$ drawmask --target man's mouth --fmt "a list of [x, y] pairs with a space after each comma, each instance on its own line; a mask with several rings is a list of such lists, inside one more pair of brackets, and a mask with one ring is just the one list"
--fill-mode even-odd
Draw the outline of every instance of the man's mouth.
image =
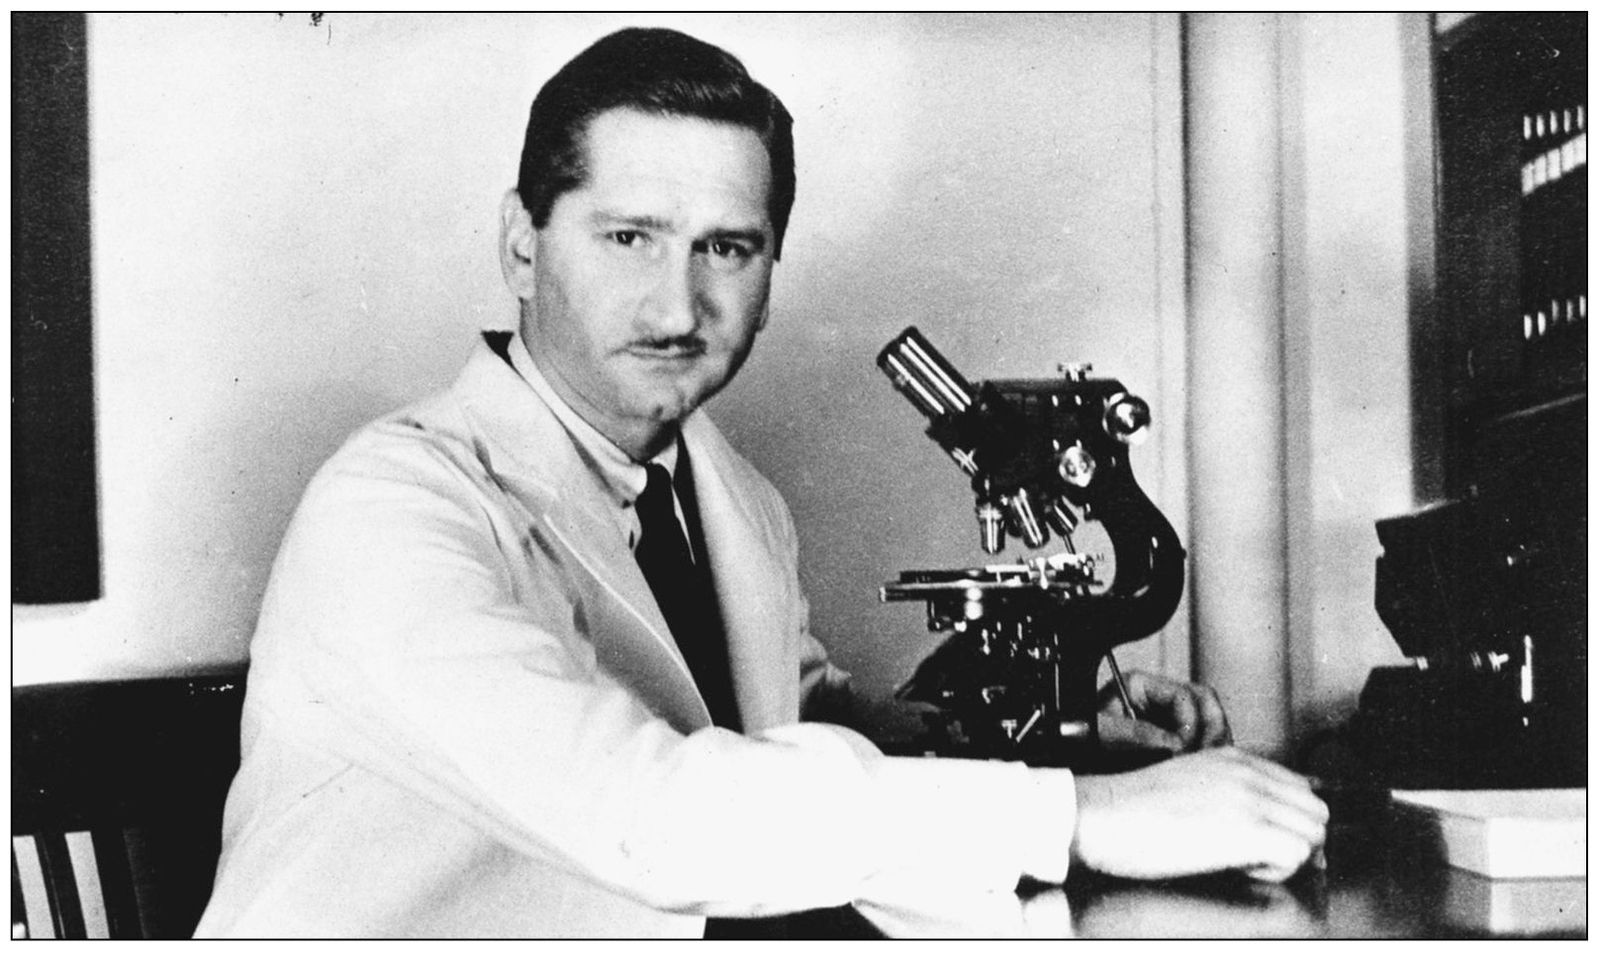
[[625, 350], [636, 357], [659, 360], [685, 360], [700, 357], [706, 353], [707, 347], [703, 340], [696, 338], [677, 338], [671, 339], [636, 341], [627, 346]]

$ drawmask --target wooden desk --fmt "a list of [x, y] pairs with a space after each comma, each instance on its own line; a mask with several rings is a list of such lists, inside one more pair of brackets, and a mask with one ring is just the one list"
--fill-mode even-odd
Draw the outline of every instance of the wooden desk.
[[941, 898], [918, 910], [860, 910], [841, 908], [751, 924], [749, 936], [775, 938], [966, 937], [1195, 938], [1379, 938], [1586, 937], [1586, 879], [1495, 881], [1443, 865], [1385, 807], [1370, 820], [1336, 823], [1329, 829], [1326, 870], [1308, 868], [1282, 885], [1264, 884], [1233, 874], [1155, 883], [1120, 881], [1085, 871], [1074, 872], [1067, 885], [1004, 898]]

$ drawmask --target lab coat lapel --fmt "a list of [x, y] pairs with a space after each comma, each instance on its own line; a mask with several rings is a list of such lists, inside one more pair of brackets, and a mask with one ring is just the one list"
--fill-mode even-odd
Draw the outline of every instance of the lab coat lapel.
[[739, 486], [739, 467], [746, 467], [708, 418], [698, 413], [685, 421], [684, 436], [693, 465], [700, 517], [724, 624], [735, 692], [746, 733], [792, 722], [798, 709], [798, 663], [784, 645], [786, 602], [795, 598], [778, 555], [779, 544], [748, 488]]
[[574, 519], [572, 505], [547, 507], [539, 516], [551, 537], [564, 545], [587, 572], [602, 598], [584, 604], [588, 615], [585, 635], [608, 668], [658, 705], [657, 711], [685, 733], [710, 724], [711, 717], [651, 592], [630, 551], [616, 537], [615, 524], [591, 519]]
[[498, 482], [525, 511], [537, 537], [549, 538], [565, 550], [584, 572], [573, 577], [583, 592], [584, 635], [608, 670], [633, 687], [661, 716], [685, 733], [710, 724], [710, 716], [643, 575], [607, 513], [613, 502], [558, 420], [512, 368], [484, 344], [474, 355], [456, 385], [477, 434], [478, 454]]

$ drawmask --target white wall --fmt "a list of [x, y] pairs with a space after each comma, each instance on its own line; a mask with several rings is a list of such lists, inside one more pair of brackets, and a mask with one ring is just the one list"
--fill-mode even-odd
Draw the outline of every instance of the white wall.
[[[1152, 400], [1162, 436], [1134, 457], [1144, 487], [1182, 523], [1180, 348], [1180, 208], [1175, 18], [1140, 16], [445, 17], [257, 15], [91, 16], [90, 58], [96, 360], [105, 598], [79, 607], [13, 609], [13, 684], [200, 670], [243, 660], [272, 555], [295, 501], [318, 463], [358, 424], [450, 379], [479, 329], [515, 320], [494, 259], [494, 208], [513, 178], [527, 104], [544, 78], [584, 45], [624, 22], [669, 22], [730, 48], [783, 97], [797, 117], [801, 189], [784, 261], [776, 271], [773, 323], [741, 379], [712, 412], [789, 497], [798, 518], [816, 629], [870, 685], [892, 685], [929, 646], [918, 609], [876, 603], [876, 586], [904, 568], [979, 561], [965, 481], [921, 433], [921, 421], [874, 368], [875, 351], [905, 324], [916, 323], [971, 377], [1048, 375], [1059, 360], [1089, 360]], [[1176, 639], [1141, 645], [1133, 658], [1179, 667], [1186, 659], [1179, 618]]]
[[1408, 307], [1411, 212], [1426, 210], [1427, 185], [1413, 148], [1426, 143], [1424, 74], [1428, 56], [1425, 15], [1211, 14], [1187, 20], [1189, 185], [1190, 337], [1189, 399], [1196, 670], [1220, 690], [1241, 743], [1283, 757], [1307, 734], [1351, 713], [1371, 666], [1399, 661], [1399, 653], [1374, 611], [1375, 520], [1411, 509]]
[[1307, 14], [1294, 24], [1298, 42], [1288, 63], [1299, 111], [1292, 133], [1289, 234], [1285, 235], [1285, 256], [1292, 275], [1285, 298], [1291, 356], [1289, 407], [1297, 432], [1289, 447], [1307, 457], [1295, 475], [1305, 482], [1296, 501], [1306, 506], [1290, 524], [1294, 576], [1290, 632], [1293, 645], [1292, 712], [1301, 732], [1349, 715], [1371, 666], [1400, 662], [1401, 654], [1374, 611], [1374, 563], [1380, 552], [1373, 521], [1412, 509], [1407, 273], [1405, 76], [1428, 51], [1405, 48], [1405, 18], [1425, 14]]

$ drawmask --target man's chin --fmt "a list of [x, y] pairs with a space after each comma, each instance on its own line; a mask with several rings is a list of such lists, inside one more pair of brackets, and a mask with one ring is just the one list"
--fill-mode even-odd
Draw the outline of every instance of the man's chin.
[[702, 374], [668, 380], [657, 379], [643, 383], [634, 402], [635, 409], [647, 418], [662, 423], [675, 423], [685, 418], [713, 396], [717, 390]]
[[697, 391], [658, 391], [654, 393], [640, 394], [632, 404], [632, 416], [642, 420], [648, 420], [661, 425], [675, 425], [687, 417], [702, 404], [705, 398]]

